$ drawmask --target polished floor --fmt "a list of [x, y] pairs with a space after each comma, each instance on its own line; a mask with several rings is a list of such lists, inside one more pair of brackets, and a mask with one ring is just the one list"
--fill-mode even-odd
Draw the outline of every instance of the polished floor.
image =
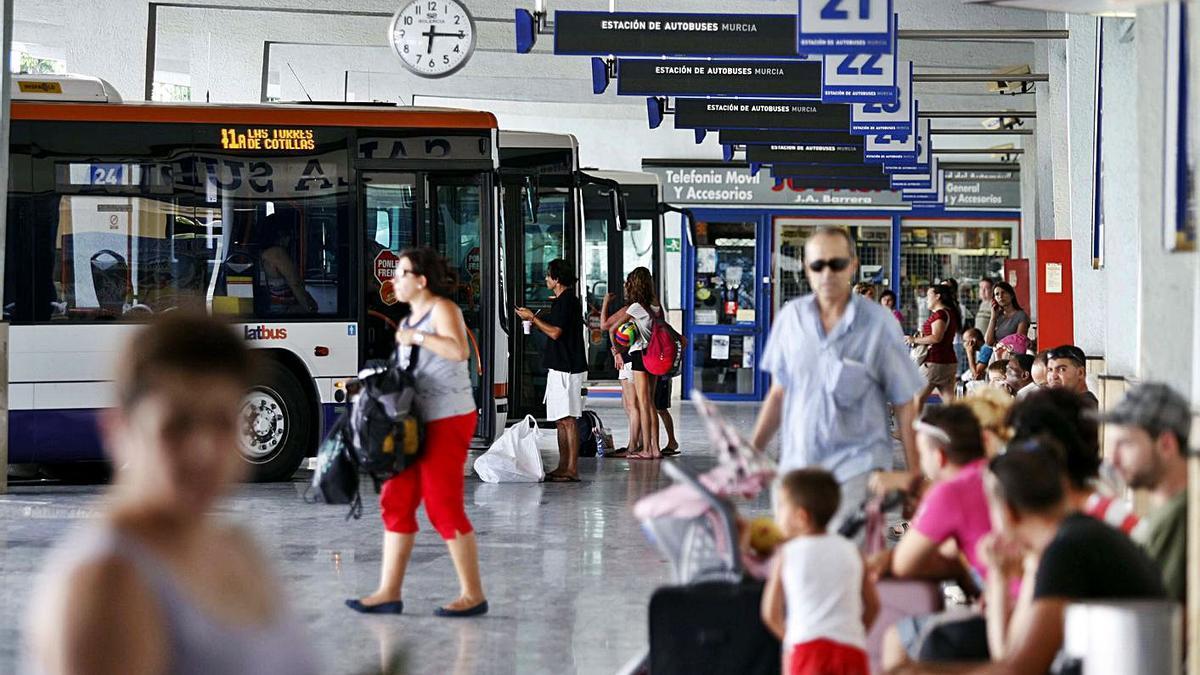
[[[288, 601], [306, 624], [326, 674], [399, 672], [456, 675], [471, 673], [616, 673], [647, 648], [646, 606], [653, 589], [670, 581], [670, 567], [646, 540], [631, 510], [636, 499], [668, 483], [659, 462], [610, 459], [583, 459], [580, 484], [485, 484], [472, 474], [467, 478], [467, 510], [478, 533], [482, 569], [492, 612], [479, 619], [450, 620], [433, 617], [433, 607], [456, 596], [457, 584], [445, 546], [423, 518], [405, 588], [405, 616], [363, 617], [343, 607], [342, 599], [370, 592], [376, 584], [381, 550], [381, 531], [376, 504], [368, 503], [362, 520], [345, 522], [345, 507], [304, 504], [305, 475], [290, 483], [245, 486], [225, 505], [230, 517], [251, 527], [273, 559], [288, 590]], [[92, 516], [103, 486], [16, 485], [0, 504], [0, 674], [16, 671], [21, 625], [31, 601], [30, 586], [44, 557], [63, 532]], [[671, 460], [699, 472], [714, 462], [699, 417], [686, 405], [675, 409], [683, 455]], [[613, 404], [593, 404], [623, 446], [627, 437], [622, 411]], [[748, 435], [756, 407], [728, 404], [722, 408]], [[557, 460], [553, 432], [545, 431], [539, 444], [550, 467]], [[748, 512], [765, 512], [765, 498], [742, 506]]]

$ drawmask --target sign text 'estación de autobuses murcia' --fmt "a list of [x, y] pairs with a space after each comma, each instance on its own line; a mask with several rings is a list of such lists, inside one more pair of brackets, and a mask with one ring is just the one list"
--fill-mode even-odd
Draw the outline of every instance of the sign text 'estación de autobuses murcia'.
[[230, 150], [298, 151], [313, 151], [316, 146], [313, 129], [283, 128], [221, 128], [221, 149]]

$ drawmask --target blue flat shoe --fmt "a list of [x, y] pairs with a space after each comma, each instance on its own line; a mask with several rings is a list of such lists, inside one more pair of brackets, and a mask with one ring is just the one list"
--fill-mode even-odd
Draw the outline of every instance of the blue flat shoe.
[[365, 614], [402, 614], [403, 610], [403, 601], [398, 601], [386, 602], [374, 605], [365, 605], [358, 599], [346, 599], [345, 605], [357, 612]]
[[461, 618], [479, 616], [487, 613], [489, 608], [486, 600], [475, 606], [462, 610], [456, 610], [439, 607], [435, 610], [435, 615], [440, 617], [455, 618]]

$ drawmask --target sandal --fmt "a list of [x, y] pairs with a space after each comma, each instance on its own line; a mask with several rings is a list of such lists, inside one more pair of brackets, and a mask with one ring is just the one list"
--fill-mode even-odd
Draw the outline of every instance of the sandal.
[[661, 449], [661, 455], [664, 457], [672, 457], [677, 456], [681, 454], [681, 450], [677, 447], [669, 447]]

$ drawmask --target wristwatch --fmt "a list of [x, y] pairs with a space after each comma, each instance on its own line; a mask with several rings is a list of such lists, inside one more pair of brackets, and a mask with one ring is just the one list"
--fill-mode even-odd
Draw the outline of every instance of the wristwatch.
[[421, 331], [415, 331], [412, 339], [415, 344], [419, 345], [423, 345], [425, 338], [425, 333]]

